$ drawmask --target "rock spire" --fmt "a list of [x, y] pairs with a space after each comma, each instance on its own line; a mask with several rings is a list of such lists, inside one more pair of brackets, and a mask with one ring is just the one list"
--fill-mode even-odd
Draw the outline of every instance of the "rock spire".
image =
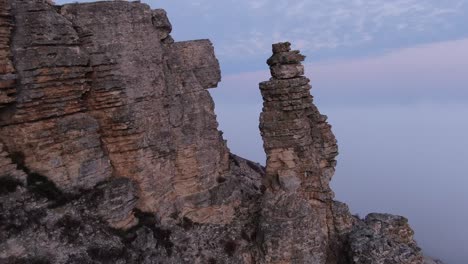
[[324, 202], [333, 198], [329, 185], [336, 163], [335, 157], [338, 153], [337, 143], [325, 116], [320, 114], [312, 101], [313, 97], [309, 94], [311, 88], [308, 78], [304, 77], [304, 66], [300, 63], [306, 58], [297, 51], [291, 51], [289, 42], [273, 44], [273, 55], [266, 61], [270, 67], [272, 78], [268, 81], [260, 83], [260, 88], [264, 101], [264, 105], [260, 120], [260, 127], [267, 159], [267, 185], [272, 191], [280, 190], [301, 194], [305, 199]]
[[0, 0], [0, 209], [0, 263], [42, 263], [65, 264], [92, 263], [299, 264], [422, 264], [422, 258], [405, 217], [372, 213], [363, 220], [351, 215], [345, 204], [334, 201], [329, 182], [333, 174], [337, 152], [336, 141], [326, 120], [312, 103], [309, 81], [304, 75], [303, 56], [297, 51], [291, 51], [289, 43], [273, 44], [273, 55], [268, 61], [273, 78], [259, 85], [265, 102], [261, 120], [261, 130], [268, 159], [266, 168], [230, 153], [218, 128], [212, 99], [206, 89], [216, 87], [221, 77], [219, 64], [210, 40], [176, 42], [170, 35], [172, 28], [164, 10], [151, 8], [137, 1], [105, 1], [54, 6], [47, 0]]
[[333, 174], [336, 163], [335, 158], [338, 152], [335, 138], [330, 127], [326, 122], [326, 116], [320, 114], [312, 102], [310, 91], [309, 79], [304, 76], [304, 67], [301, 63], [305, 58], [299, 51], [291, 50], [289, 42], [273, 44], [273, 55], [268, 59], [267, 63], [270, 67], [272, 78], [268, 81], [260, 83], [260, 89], [264, 100], [263, 111], [260, 118], [260, 128], [264, 143], [264, 147], [267, 157], [265, 183], [267, 189], [262, 206], [262, 229], [267, 263], [325, 263], [331, 232], [329, 228], [334, 224], [329, 222], [332, 214], [331, 210], [333, 194], [329, 186], [329, 182]]

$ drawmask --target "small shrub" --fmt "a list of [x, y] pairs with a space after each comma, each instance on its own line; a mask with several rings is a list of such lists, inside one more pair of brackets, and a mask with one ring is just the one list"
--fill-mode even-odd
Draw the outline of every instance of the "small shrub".
[[42, 197], [44, 197], [50, 200], [55, 201], [54, 207], [56, 207], [64, 204], [68, 201], [67, 197], [55, 184], [55, 183], [51, 181], [46, 177], [36, 173], [29, 173], [27, 179], [28, 189], [32, 192]]
[[0, 196], [2, 196], [16, 191], [17, 186], [18, 186], [22, 185], [19, 181], [8, 175], [6, 176], [0, 177]]

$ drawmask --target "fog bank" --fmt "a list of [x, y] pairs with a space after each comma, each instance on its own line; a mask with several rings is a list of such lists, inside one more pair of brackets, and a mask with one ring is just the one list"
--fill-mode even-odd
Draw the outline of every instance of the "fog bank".
[[[332, 181], [332, 187], [336, 194], [336, 199], [347, 203], [353, 212], [363, 216], [371, 212], [385, 212], [407, 216], [416, 233], [416, 239], [427, 254], [441, 258], [450, 264], [465, 264], [468, 259], [468, 253], [465, 249], [468, 244], [468, 230], [466, 226], [468, 219], [468, 194], [466, 190], [468, 183], [468, 120], [468, 105], [458, 105], [412, 104], [414, 105], [390, 105], [359, 107], [355, 106], [337, 107], [321, 107], [321, 112], [328, 115], [339, 143], [340, 153], [338, 160], [337, 171]], [[264, 164], [265, 159], [258, 127], [258, 115], [261, 110], [261, 104], [240, 107], [217, 105], [218, 119], [232, 152]]]

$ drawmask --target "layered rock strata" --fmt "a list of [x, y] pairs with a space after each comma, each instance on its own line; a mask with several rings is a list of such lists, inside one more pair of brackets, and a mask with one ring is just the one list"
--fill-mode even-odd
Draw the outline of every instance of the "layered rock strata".
[[273, 44], [273, 54], [267, 61], [272, 77], [269, 81], [260, 83], [260, 89], [264, 100], [263, 109], [260, 118], [260, 128], [267, 157], [265, 181], [266, 191], [262, 198], [259, 229], [261, 242], [262, 263], [308, 263], [312, 264], [339, 263], [422, 263], [422, 256], [413, 239], [412, 231], [404, 218], [386, 215], [369, 215], [364, 221], [351, 215], [346, 205], [332, 200], [334, 195], [330, 188], [329, 183], [334, 173], [338, 151], [337, 143], [325, 116], [320, 113], [314, 104], [310, 91], [309, 79], [304, 76], [304, 68], [301, 62], [306, 58], [297, 51], [291, 50], [289, 42]]
[[15, 101], [15, 96], [16, 90], [15, 86], [16, 80], [16, 75], [14, 67], [13, 67], [11, 50], [10, 49], [10, 45], [13, 23], [9, 1], [10, 0], [1, 0], [0, 3], [0, 109], [11, 103]]
[[406, 218], [382, 214], [372, 214], [363, 219], [351, 215], [346, 204], [334, 201], [329, 185], [336, 164], [337, 146], [330, 126], [312, 103], [309, 81], [304, 75], [303, 55], [290, 49], [289, 42], [273, 45], [273, 56], [268, 60], [273, 78], [259, 85], [265, 102], [261, 119], [261, 130], [268, 159], [266, 168], [230, 153], [217, 126], [213, 102], [206, 89], [215, 87], [220, 80], [220, 68], [209, 40], [175, 42], [170, 34], [172, 27], [163, 9], [152, 10], [146, 5], [136, 2], [113, 1], [55, 6], [47, 0], [0, 0], [0, 211], [0, 263], [194, 263], [207, 264], [225, 263], [404, 264], [421, 264], [422, 257]]
[[260, 118], [260, 128], [267, 157], [265, 181], [267, 188], [262, 209], [262, 231], [264, 235], [264, 244], [267, 263], [326, 263], [331, 231], [334, 224], [332, 220], [332, 202], [333, 194], [329, 186], [329, 182], [334, 172], [335, 158], [338, 153], [335, 137], [326, 121], [326, 116], [321, 115], [312, 102], [310, 91], [309, 79], [303, 76], [304, 68], [301, 62], [306, 58], [297, 51], [291, 51], [289, 43], [279, 43], [273, 45], [273, 55], [267, 62], [270, 67], [272, 78], [260, 84], [260, 89], [264, 100], [263, 111]]
[[[163, 10], [151, 10], [147, 5], [124, 2], [109, 2], [67, 5], [57, 8], [42, 0], [2, 1], [9, 16], [5, 16], [6, 34], [2, 39], [5, 50], [3, 79], [14, 78], [13, 63], [17, 72], [16, 99], [0, 112], [0, 136], [9, 152], [25, 157], [22, 164], [32, 172], [45, 175], [63, 191], [71, 192], [90, 188], [111, 177], [124, 177], [132, 179], [137, 183], [139, 199], [138, 206], [142, 210], [156, 212], [165, 218], [172, 214], [195, 214], [199, 207], [210, 211], [209, 204], [194, 204], [190, 196], [205, 192], [215, 186], [217, 176], [227, 169], [228, 150], [217, 128], [213, 102], [206, 89], [216, 86], [220, 79], [219, 65], [209, 40], [174, 42], [169, 34], [172, 28]], [[10, 30], [11, 17], [15, 18], [14, 32]], [[12, 63], [8, 62], [10, 49], [14, 55]]]

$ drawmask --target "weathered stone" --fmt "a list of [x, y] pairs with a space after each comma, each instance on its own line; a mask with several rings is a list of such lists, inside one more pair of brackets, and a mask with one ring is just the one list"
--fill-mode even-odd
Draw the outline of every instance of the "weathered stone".
[[420, 249], [413, 240], [413, 232], [409, 226], [407, 220], [403, 217], [384, 214], [369, 214], [365, 220], [365, 224], [355, 225], [349, 237], [350, 242], [348, 252], [351, 263], [362, 264], [423, 264], [423, 257]]
[[282, 52], [289, 52], [291, 50], [290, 45], [291, 47], [291, 43], [289, 42], [283, 42], [281, 43], [276, 43], [272, 45], [272, 50], [273, 54], [279, 53]]
[[172, 30], [172, 26], [167, 16], [167, 14], [165, 10], [161, 9], [154, 9], [156, 10], [152, 10], [152, 20], [153, 24], [160, 33], [160, 39], [163, 40], [169, 37], [169, 33], [170, 34]]
[[297, 64], [305, 60], [305, 56], [299, 53], [301, 52], [297, 51], [292, 51], [290, 52], [283, 52], [274, 54], [267, 60], [267, 64], [271, 66], [281, 64]]
[[[327, 221], [332, 217], [331, 207], [333, 194], [328, 185], [334, 170], [335, 162], [334, 158], [337, 154], [336, 141], [328, 125], [312, 103], [312, 97], [309, 92], [310, 86], [307, 78], [302, 77], [304, 67], [300, 64], [289, 64], [289, 60], [274, 58], [279, 54], [284, 54], [290, 50], [290, 43], [279, 43], [273, 45], [274, 56], [268, 61], [273, 78], [269, 81], [261, 83], [260, 87], [264, 101], [263, 111], [260, 118], [260, 127], [267, 156], [266, 177], [265, 181], [267, 189], [262, 206], [262, 214], [260, 227], [262, 232], [265, 255], [264, 263], [326, 263], [331, 234], [329, 230], [334, 226]], [[298, 53], [292, 53], [301, 61], [304, 57]]]
[[273, 44], [274, 55], [267, 61], [273, 77], [269, 81], [260, 83], [260, 89], [264, 100], [263, 109], [260, 119], [260, 128], [267, 157], [265, 184], [267, 188], [262, 201], [260, 222], [259, 226], [264, 255], [259, 263], [287, 263], [340, 264], [357, 263], [364, 264], [405, 263], [412, 264], [421, 263], [422, 256], [413, 239], [413, 232], [407, 224], [407, 220], [398, 216], [374, 214], [369, 215], [364, 222], [351, 215], [346, 205], [332, 200], [334, 195], [328, 185], [334, 173], [338, 151], [335, 138], [325, 116], [321, 114], [313, 104], [310, 92], [309, 80], [303, 76], [303, 66], [298, 63], [305, 57], [295, 52], [290, 52], [290, 43]]
[[13, 66], [12, 57], [10, 46], [12, 36], [13, 22], [11, 11], [11, 6], [9, 0], [0, 0], [0, 109], [5, 107], [16, 100], [15, 93], [16, 95], [16, 72]]
[[336, 165], [337, 145], [326, 116], [322, 115], [312, 103], [309, 81], [303, 74], [303, 54], [291, 50], [289, 42], [273, 44], [273, 56], [268, 60], [273, 78], [260, 84], [264, 105], [260, 126], [267, 155], [267, 168], [229, 153], [216, 121], [213, 102], [206, 89], [216, 87], [221, 78], [219, 63], [210, 40], [175, 42], [170, 35], [172, 27], [163, 9], [152, 10], [139, 2], [111, 1], [53, 6], [49, 0], [0, 0], [0, 209], [0, 263], [233, 263], [237, 264], [278, 263], [348, 264], [355, 263], [395, 263], [421, 264], [422, 257], [405, 218], [373, 213], [363, 220], [351, 215], [347, 206], [333, 200], [333, 193], [329, 186]]
[[[48, 195], [54, 189], [50, 186], [25, 187], [20, 185], [6, 193], [0, 193], [0, 203], [2, 210], [0, 217], [0, 263], [36, 263], [41, 262], [66, 264], [73, 263], [210, 263], [253, 263], [257, 252], [254, 246], [257, 226], [256, 217], [258, 210], [258, 201], [261, 194], [260, 190], [262, 167], [235, 156], [231, 156], [229, 173], [221, 175], [218, 186], [212, 189], [206, 198], [222, 210], [206, 212], [197, 216], [203, 218], [195, 223], [189, 216], [164, 224], [156, 215], [131, 209], [135, 206], [135, 195], [133, 183], [125, 178], [111, 179], [76, 195], [68, 197], [61, 201], [52, 195]], [[223, 218], [226, 211], [233, 212], [230, 216], [234, 221], [219, 221], [213, 217]]]
[[220, 69], [211, 44], [208, 40], [167, 43], [154, 40], [167, 39], [172, 28], [163, 10], [151, 10], [147, 5], [125, 2], [109, 2], [65, 5], [58, 9], [43, 1], [30, 0], [26, 1], [11, 1], [16, 26], [11, 47], [15, 54], [14, 65], [19, 75], [16, 102], [0, 114], [0, 136], [4, 141], [10, 152], [24, 155], [24, 165], [32, 172], [45, 175], [64, 191], [76, 191], [81, 188], [90, 188], [114, 175], [134, 179], [138, 187], [138, 207], [146, 211], [157, 212], [164, 220], [172, 214], [196, 209], [200, 206], [188, 202], [190, 195], [208, 191], [216, 185], [216, 177], [227, 169], [228, 150], [217, 128], [213, 102], [206, 89], [216, 86], [220, 79]]
[[276, 78], [281, 79], [288, 79], [298, 77], [303, 75], [304, 73], [304, 66], [299, 64], [283, 64], [279, 65], [275, 65], [270, 67], [271, 75]]
[[134, 214], [138, 199], [136, 195], [137, 192], [135, 183], [125, 178], [117, 178], [117, 179], [104, 183], [96, 188], [98, 192], [102, 192], [102, 197], [99, 202], [97, 208], [98, 214], [105, 220], [106, 220], [111, 227], [117, 229], [127, 230], [137, 225], [138, 221]]
[[[280, 182], [278, 173], [284, 171], [294, 171], [293, 175], [299, 175], [302, 187], [299, 192], [308, 198], [318, 197], [325, 193], [331, 193], [328, 184], [330, 177], [324, 177], [326, 171], [334, 169], [337, 152], [336, 140], [324, 118], [312, 103], [312, 97], [309, 92], [311, 87], [307, 78], [300, 76], [285, 80], [281, 77], [274, 76], [270, 81], [261, 83], [260, 87], [264, 100], [264, 107], [260, 119], [260, 126], [267, 155], [267, 181], [272, 191], [278, 188], [276, 183]], [[291, 66], [287, 63], [273, 66], [274, 67]], [[285, 73], [281, 70], [280, 75]]]

